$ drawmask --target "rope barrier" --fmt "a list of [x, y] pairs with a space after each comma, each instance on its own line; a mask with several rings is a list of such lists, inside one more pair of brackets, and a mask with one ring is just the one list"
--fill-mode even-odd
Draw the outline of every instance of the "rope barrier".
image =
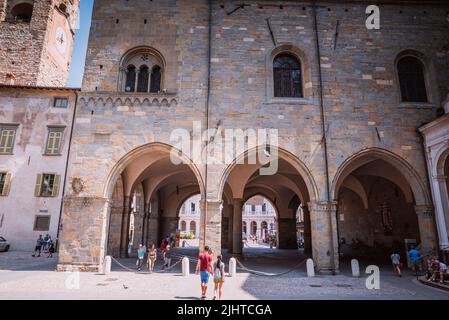
[[290, 269], [284, 272], [276, 274], [274, 273], [268, 273], [260, 271], [250, 269], [246, 267], [237, 259], [236, 260], [237, 264], [240, 265], [240, 269], [242, 269], [258, 276], [274, 277], [278, 276], [282, 276], [291, 272], [297, 269], [298, 268], [308, 260], [306, 259], [305, 259], [300, 262]]
[[[134, 269], [128, 267], [124, 265], [117, 260], [113, 257], [110, 258], [122, 268], [126, 270], [134, 273], [143, 274], [148, 274], [148, 272], [139, 272]], [[169, 267], [166, 268], [162, 270], [156, 271], [151, 272], [153, 273], [163, 273], [168, 271], [172, 269], [176, 266], [182, 262], [182, 258]]]

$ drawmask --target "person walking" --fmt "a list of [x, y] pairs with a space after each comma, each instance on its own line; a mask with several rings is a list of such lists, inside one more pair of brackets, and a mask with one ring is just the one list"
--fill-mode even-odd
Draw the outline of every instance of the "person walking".
[[148, 255], [147, 264], [147, 268], [150, 273], [152, 273], [153, 272], [155, 263], [157, 259], [157, 250], [155, 244], [153, 243], [149, 251]]
[[41, 234], [40, 236], [39, 234], [38, 240], [37, 238], [34, 252], [35, 253], [31, 256], [36, 257], [40, 257], [41, 252], [44, 241]]
[[47, 249], [47, 258], [52, 258], [53, 256], [54, 251], [55, 253], [55, 247], [53, 242], [51, 238], [48, 240]]
[[395, 273], [397, 273], [399, 277], [402, 277], [401, 271], [400, 260], [400, 256], [398, 252], [396, 251], [390, 256], [394, 272]]
[[202, 294], [201, 299], [206, 299], [206, 296], [209, 279], [210, 275], [212, 272], [212, 264], [211, 266], [212, 259], [210, 255], [209, 254], [209, 247], [205, 246], [203, 252], [199, 255], [199, 259], [196, 268], [196, 275], [200, 274], [201, 286], [201, 292]]
[[412, 269], [415, 275], [418, 275], [418, 269], [420, 273], [421, 271], [422, 273], [422, 266], [420, 262], [421, 262], [421, 256], [418, 250], [413, 246], [412, 246], [408, 253], [410, 258]]
[[164, 268], [162, 269], [169, 268], [171, 264], [171, 255], [172, 251], [170, 243], [169, 245], [168, 243], [163, 252]]
[[225, 272], [225, 265], [222, 261], [222, 256], [218, 255], [216, 260], [213, 264], [214, 285], [214, 296], [213, 300], [217, 300], [216, 299], [218, 293], [218, 297], [221, 301], [222, 295], [222, 287], [224, 282]]
[[139, 247], [138, 252], [137, 269], [139, 271], [141, 271], [141, 267], [142, 269], [145, 253], [145, 249], [144, 249], [142, 244], [140, 244]]

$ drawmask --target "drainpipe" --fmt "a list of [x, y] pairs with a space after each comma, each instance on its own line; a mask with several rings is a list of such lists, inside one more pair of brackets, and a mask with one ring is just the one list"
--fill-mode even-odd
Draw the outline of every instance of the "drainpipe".
[[67, 179], [68, 169], [70, 155], [72, 143], [73, 132], [75, 121], [77, 108], [78, 94], [78, 90], [75, 90], [75, 103], [73, 113], [69, 139], [68, 152], [66, 162], [64, 177], [62, 192], [61, 198], [60, 211], [58, 221], [58, 227], [57, 234], [56, 238], [58, 242], [57, 245], [58, 251], [59, 249], [59, 238], [61, 227], [61, 223], [63, 207], [63, 203], [65, 195], [66, 183]]
[[[209, 121], [210, 115], [209, 115], [211, 87], [211, 55], [212, 47], [211, 49], [212, 33], [212, 0], [208, 0], [209, 8], [209, 15], [208, 38], [208, 51], [207, 55], [208, 63], [207, 88], [206, 101], [206, 129], [208, 133], [209, 127]], [[202, 215], [203, 224], [202, 222], [203, 230], [202, 234], [204, 240], [203, 242], [206, 246], [206, 227], [208, 207], [207, 201], [208, 177], [208, 162], [209, 142], [207, 139], [205, 148], [206, 152], [205, 159], [205, 171], [204, 202], [204, 211]]]
[[[326, 124], [324, 103], [323, 84], [322, 78], [321, 59], [320, 47], [318, 27], [317, 18], [317, 6], [315, 0], [312, 4], [313, 18], [315, 38], [316, 52], [318, 68], [319, 86], [320, 112], [321, 123], [322, 131], [323, 135], [322, 140], [324, 152], [325, 169], [326, 183], [326, 201], [329, 202], [331, 201], [330, 191], [329, 172], [328, 150], [327, 141]], [[336, 263], [335, 258], [335, 253], [332, 251], [332, 263], [335, 268]], [[332, 248], [335, 248], [334, 238], [332, 235]], [[336, 212], [336, 220], [338, 224], [338, 217]], [[334, 275], [336, 271], [334, 267], [333, 273]], [[338, 247], [338, 238], [337, 240], [337, 249]], [[338, 233], [338, 225], [336, 227]], [[332, 225], [332, 219], [331, 222]]]

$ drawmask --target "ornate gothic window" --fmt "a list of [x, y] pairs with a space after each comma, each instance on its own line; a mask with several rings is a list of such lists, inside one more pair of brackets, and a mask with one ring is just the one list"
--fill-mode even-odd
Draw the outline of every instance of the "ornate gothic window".
[[427, 92], [426, 89], [424, 71], [424, 67], [422, 63], [418, 58], [411, 56], [405, 56], [398, 61], [397, 66], [401, 92], [401, 97], [403, 102], [428, 102]]
[[120, 70], [119, 86], [119, 90], [127, 92], [138, 92], [142, 93], [147, 92], [152, 92], [156, 93], [160, 91], [162, 86], [163, 78], [164, 59], [162, 57], [156, 50], [150, 48], [145, 47], [141, 48], [137, 48], [130, 51], [122, 58]]
[[291, 54], [287, 53], [281, 53], [274, 58], [273, 65], [274, 95], [276, 97], [303, 97], [302, 86], [301, 62], [297, 58]]

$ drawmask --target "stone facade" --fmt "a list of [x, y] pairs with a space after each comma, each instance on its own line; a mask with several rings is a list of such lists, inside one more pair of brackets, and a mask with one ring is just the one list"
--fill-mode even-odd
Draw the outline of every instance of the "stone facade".
[[[77, 91], [69, 89], [50, 89], [10, 86], [0, 86], [0, 129], [11, 128], [15, 129], [15, 136], [12, 152], [4, 154], [0, 152], [0, 172], [10, 174], [9, 192], [0, 197], [0, 234], [11, 243], [11, 250], [23, 250], [32, 252], [39, 234], [48, 234], [55, 240], [59, 233], [58, 227], [61, 212], [63, 189], [69, 148], [71, 136], [72, 123], [76, 106]], [[58, 181], [54, 187], [56, 190], [52, 195], [36, 194], [37, 176], [43, 174], [54, 174]], [[58, 152], [49, 154], [47, 147], [49, 140], [49, 134], [52, 129], [62, 133]], [[54, 108], [54, 99], [62, 97], [67, 98], [67, 108]], [[42, 226], [36, 223], [40, 216], [50, 221]]]
[[[176, 214], [184, 201], [194, 194], [201, 194], [200, 246], [210, 245], [216, 253], [225, 247], [235, 254], [242, 253], [242, 204], [255, 195], [262, 195], [274, 204], [279, 215], [280, 245], [290, 246], [296, 239], [295, 215], [300, 204], [304, 211], [304, 235], [319, 270], [337, 272], [339, 266], [340, 236], [353, 237], [357, 226], [363, 225], [367, 234], [379, 226], [379, 214], [384, 214], [384, 227], [389, 227], [389, 216], [400, 221], [412, 216], [414, 226], [400, 237], [420, 237], [422, 250], [426, 253], [435, 252], [437, 240], [441, 246], [447, 242], [439, 224], [439, 239], [435, 231], [433, 208], [421, 138], [416, 128], [435, 119], [437, 109], [448, 94], [449, 75], [447, 21], [448, 4], [443, 1], [428, 1], [425, 6], [401, 1], [380, 1], [381, 25], [380, 30], [370, 30], [365, 27], [367, 1], [352, 2], [324, 1], [314, 8], [307, 2], [283, 0], [282, 5], [268, 1], [247, 1], [243, 7], [239, 1], [180, 0], [124, 2], [117, 0], [99, 0], [95, 2], [82, 91], [79, 98], [69, 167], [61, 237], [59, 269], [97, 270], [101, 268], [103, 256], [114, 247], [114, 251], [126, 256], [132, 211], [131, 200], [137, 189], [142, 188], [144, 201], [140, 235], [143, 240], [158, 239], [177, 226]], [[215, 139], [226, 129], [278, 129], [278, 172], [271, 177], [258, 174], [261, 164], [240, 164], [258, 151], [256, 147], [242, 153], [231, 154], [231, 163], [207, 165], [195, 162], [186, 151], [175, 155], [185, 163], [177, 167], [170, 161], [173, 142], [171, 135], [174, 129], [183, 129], [193, 135], [193, 121], [215, 131]], [[303, 97], [289, 98], [274, 97], [273, 60], [281, 53], [287, 53], [300, 61]], [[404, 57], [415, 57], [422, 65], [428, 102], [403, 102], [396, 63]], [[157, 61], [162, 72], [157, 91], [123, 92], [123, 81], [142, 81], [147, 71], [125, 64], [137, 57], [145, 61]], [[384, 187], [394, 208], [406, 202], [404, 211], [376, 211]], [[346, 204], [355, 196], [357, 205], [348, 213]], [[354, 216], [362, 208], [368, 216], [358, 221]], [[208, 142], [207, 149], [214, 152], [220, 148], [219, 144]], [[384, 234], [379, 240], [389, 244], [392, 240]], [[119, 197], [112, 196], [118, 185], [122, 191]], [[83, 188], [73, 189], [74, 182], [79, 182]], [[369, 193], [373, 185], [379, 196]], [[346, 225], [339, 223], [343, 213]], [[158, 78], [152, 72], [151, 83]]]
[[[38, 0], [34, 1], [26, 0], [0, 0], [0, 83], [33, 86], [50, 86], [59, 87], [67, 84], [79, 7], [79, 0], [70, 1], [66, 0]], [[31, 7], [20, 10], [21, 15], [15, 16], [16, 7], [29, 5]]]

